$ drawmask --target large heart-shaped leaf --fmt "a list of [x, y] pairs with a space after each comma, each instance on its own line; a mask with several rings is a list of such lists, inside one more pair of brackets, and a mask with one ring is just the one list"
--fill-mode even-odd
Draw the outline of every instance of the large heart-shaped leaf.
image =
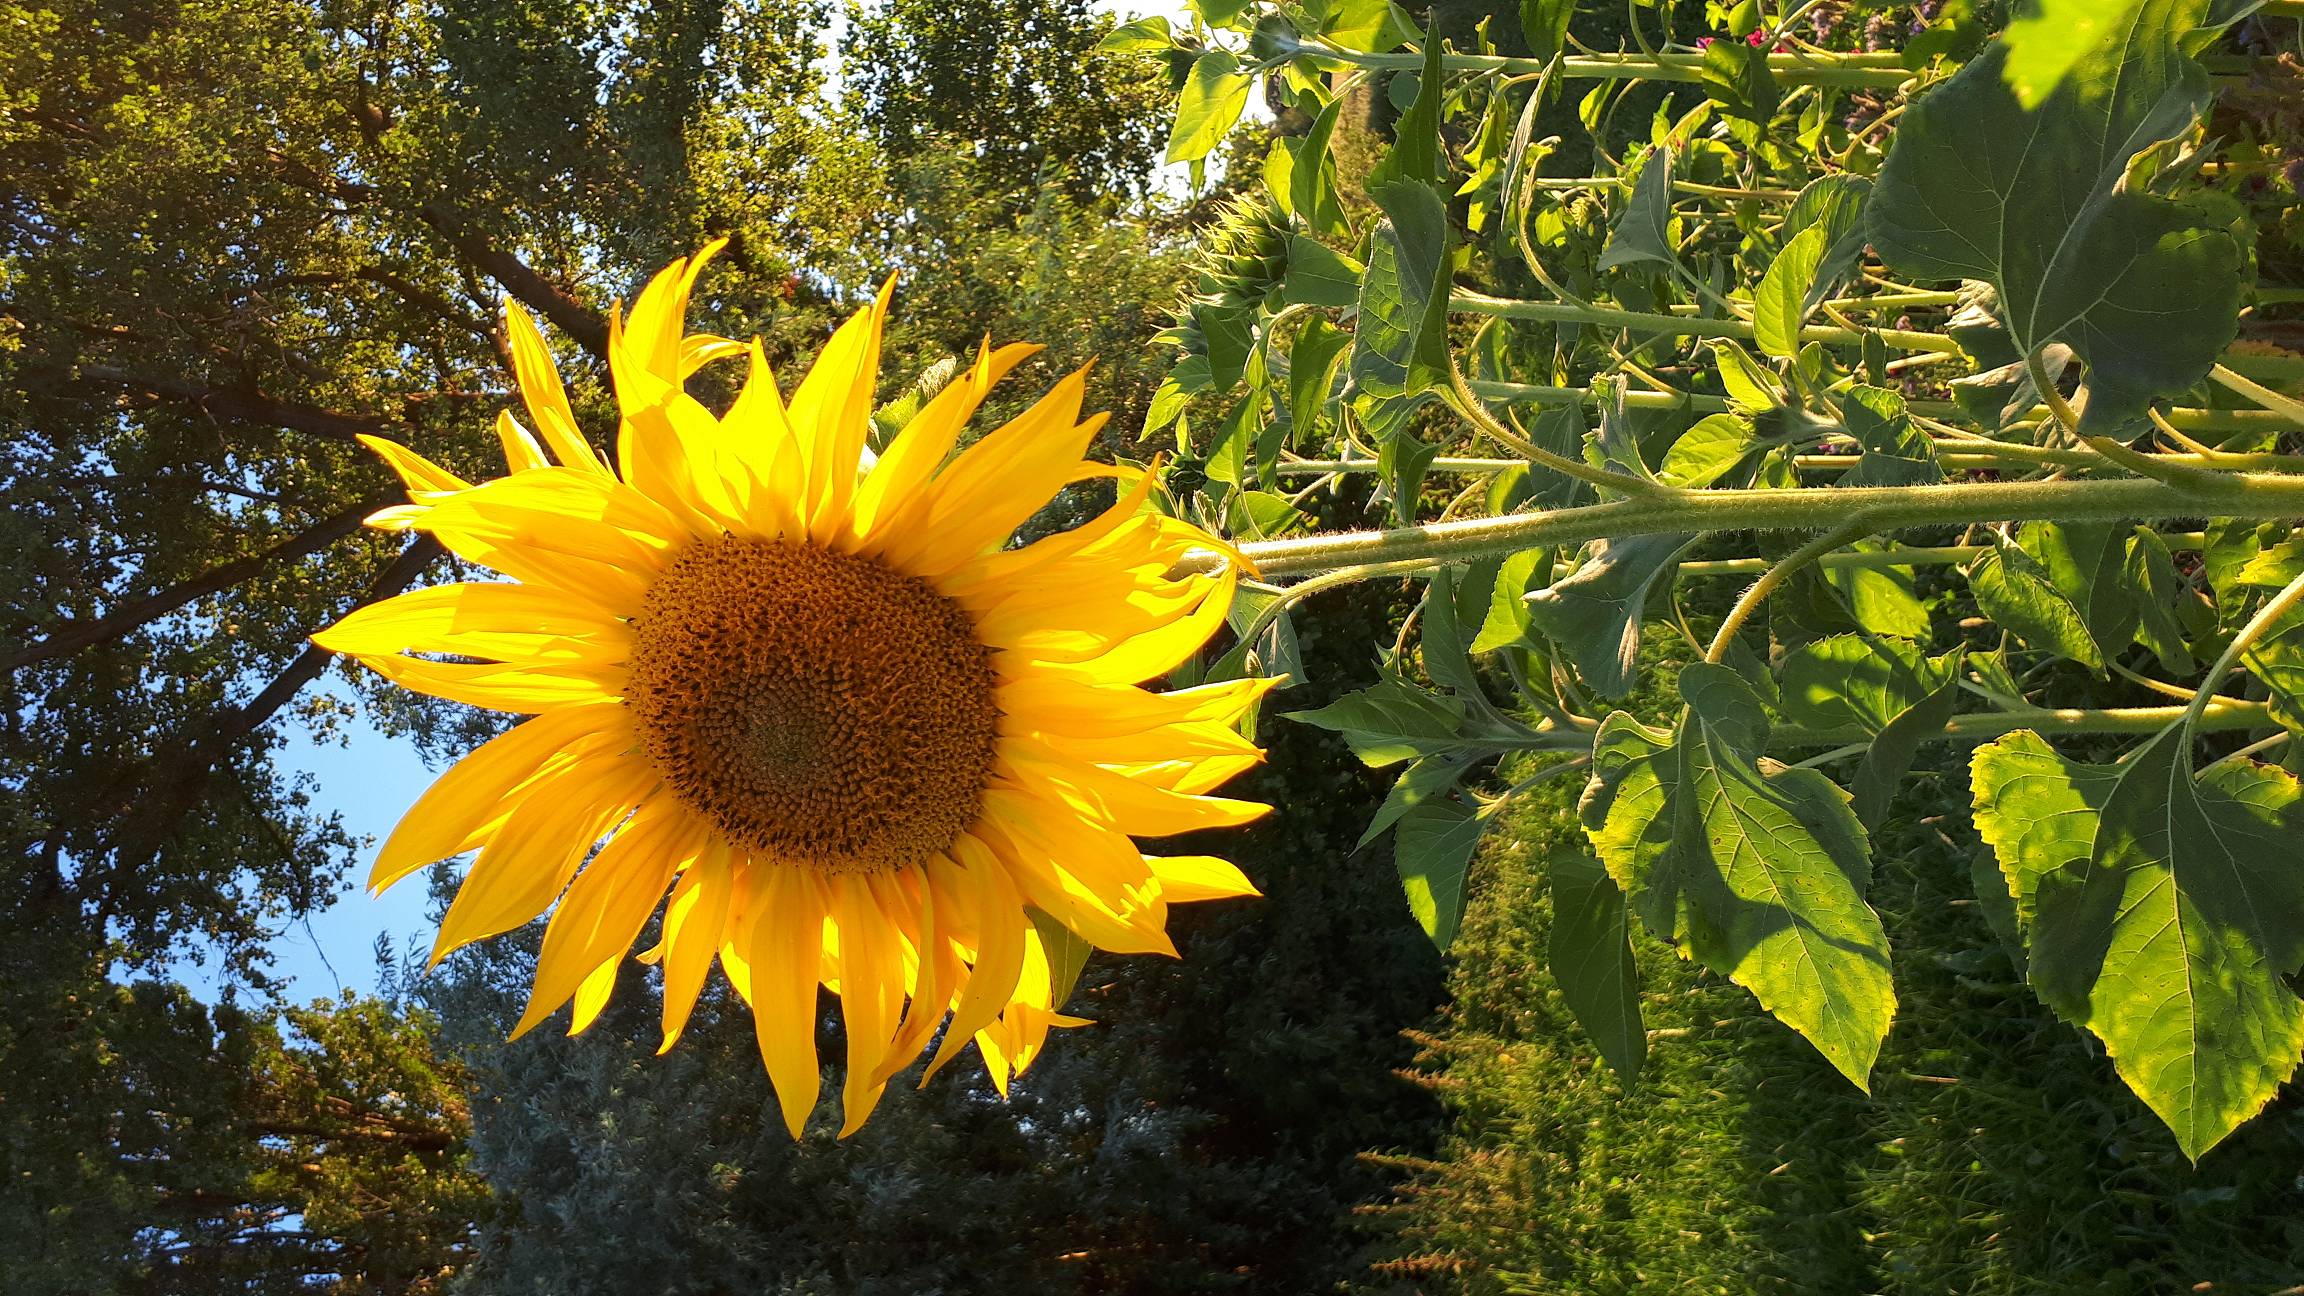
[[1989, 280], [1997, 290], [2004, 323], [2023, 354], [2062, 341], [2089, 366], [2084, 426], [2100, 432], [2135, 424], [2152, 398], [2178, 393], [2200, 380], [2234, 334], [2241, 280], [2241, 251], [2231, 235], [2183, 204], [2139, 191], [2128, 183], [2128, 166], [2140, 151], [2188, 131], [2207, 99], [2210, 80], [2178, 42], [2204, 19], [2206, 0], [2142, 0], [2120, 16], [2109, 34], [2080, 52], [2036, 109], [2027, 111], [2003, 74], [2009, 47], [1998, 42], [1906, 113], [1867, 208], [1871, 243], [1891, 268], [1920, 278]]
[[1726, 666], [1695, 662], [1682, 671], [1679, 688], [1687, 705], [1676, 731], [1653, 730], [1619, 711], [1604, 721], [1595, 741], [1592, 778], [1581, 805], [1582, 820], [1597, 853], [1646, 925], [1680, 944], [1691, 957], [1752, 991], [1767, 1010], [1806, 1038], [1851, 1081], [1863, 1088], [1895, 1010], [1888, 942], [1879, 920], [1864, 898], [1871, 872], [1866, 834], [1841, 790], [1815, 769], [1762, 767], [1768, 724], [1762, 700], [1743, 676]]
[[2244, 760], [2220, 762], [2196, 780], [2187, 729], [2175, 725], [2114, 766], [2063, 758], [2035, 733], [2019, 731], [1977, 750], [1972, 767], [1977, 826], [1997, 854], [2027, 931], [2030, 978], [2044, 1003], [2101, 1038], [2124, 1080], [2169, 1125], [2186, 1154], [2195, 1160], [2268, 1102], [2304, 1052], [2304, 1003], [2283, 979], [2304, 964], [2304, 823], [2296, 779], [2279, 769]]

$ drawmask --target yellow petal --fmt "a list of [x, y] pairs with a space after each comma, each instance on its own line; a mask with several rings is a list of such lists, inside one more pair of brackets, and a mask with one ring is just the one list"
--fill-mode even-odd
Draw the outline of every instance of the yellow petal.
[[711, 966], [713, 956], [723, 940], [733, 893], [735, 860], [730, 845], [712, 833], [692, 865], [682, 872], [666, 909], [664, 921], [663, 978], [663, 1040], [658, 1053], [670, 1050], [682, 1033]]
[[405, 484], [412, 498], [469, 489], [471, 484], [425, 457], [397, 443], [366, 434], [356, 434], [356, 440], [384, 459]]
[[517, 302], [507, 298], [505, 305], [506, 323], [521, 396], [543, 440], [563, 467], [603, 476], [608, 474], [607, 466], [580, 433], [555, 364], [543, 336], [532, 318]]
[[895, 1036], [904, 990], [902, 970], [893, 924], [871, 877], [845, 873], [831, 879], [832, 911], [839, 930], [840, 999], [847, 1044], [847, 1073], [843, 1091], [843, 1138], [862, 1126], [884, 1090], [884, 1082], [873, 1081]]
[[355, 659], [402, 688], [469, 705], [515, 714], [536, 714], [565, 707], [580, 706], [620, 699], [628, 671], [623, 667], [576, 664], [512, 665], [493, 663], [440, 662], [395, 655], [358, 655]]
[[945, 387], [899, 433], [859, 487], [853, 509], [850, 534], [867, 542], [882, 525], [898, 535], [923, 521], [934, 501], [923, 494], [923, 488], [949, 455], [961, 431], [993, 387], [1011, 368], [1042, 349], [1036, 346], [1010, 345], [996, 351], [982, 350], [970, 371]]
[[516, 421], [509, 410], [500, 410], [495, 423], [495, 429], [506, 459], [508, 472], [514, 473], [530, 469], [551, 466], [543, 448], [529, 432]]
[[484, 841], [510, 812], [513, 797], [535, 780], [581, 756], [632, 741], [627, 712], [619, 704], [555, 709], [523, 722], [472, 751], [435, 781], [402, 817], [379, 851], [370, 875], [369, 890], [379, 892], [434, 861], [459, 853], [477, 840]]
[[1113, 769], [1062, 756], [1042, 746], [1014, 741], [1004, 744], [999, 763], [1002, 775], [1125, 833], [1137, 836], [1166, 836], [1251, 823], [1269, 813], [1270, 806], [1248, 801], [1186, 795], [1130, 777]]
[[819, 881], [798, 869], [768, 866], [762, 890], [762, 900], [749, 925], [748, 958], [751, 965], [751, 1001], [757, 1042], [791, 1137], [798, 1139], [819, 1095], [821, 1081], [816, 1039], [819, 993], [818, 964], [826, 907]]
[[546, 468], [498, 479], [439, 500], [419, 525], [455, 551], [483, 562], [488, 559], [465, 553], [467, 541], [479, 541], [483, 549], [527, 549], [653, 572], [660, 569], [666, 555], [696, 534], [651, 499], [612, 478], [561, 468]]
[[789, 417], [805, 451], [809, 490], [801, 499], [810, 537], [824, 544], [845, 528], [853, 495], [862, 470], [862, 457], [870, 426], [882, 335], [895, 280], [891, 277], [875, 300], [835, 331], [810, 368], [792, 398]]
[[604, 616], [585, 602], [546, 588], [502, 583], [464, 583], [427, 587], [360, 608], [311, 638], [314, 643], [334, 651], [362, 656], [387, 655], [403, 651], [445, 654], [508, 661], [535, 659], [611, 664], [622, 659], [631, 645], [631, 628], [627, 622]]
[[1262, 895], [1234, 864], [1218, 857], [1199, 855], [1192, 856], [1146, 857], [1154, 875], [1160, 882], [1164, 898], [1173, 903]]
[[660, 812], [653, 806], [636, 815], [577, 875], [550, 920], [538, 960], [534, 982], [525, 1012], [510, 1036], [518, 1039], [575, 994], [594, 969], [620, 961], [646, 924], [678, 870], [702, 845], [701, 827], [677, 806]]
[[588, 1028], [598, 1017], [609, 1001], [622, 955], [615, 955], [604, 960], [585, 977], [576, 991], [568, 1035], [573, 1036]]
[[951, 860], [931, 859], [930, 869], [948, 868], [952, 876], [950, 894], [966, 896], [974, 909], [979, 936], [973, 966], [957, 1002], [943, 1040], [926, 1071], [931, 1077], [974, 1035], [997, 1016], [1011, 995], [1022, 969], [1027, 922], [1021, 900], [993, 851], [970, 835], [963, 835], [954, 842]]
[[593, 846], [661, 782], [653, 767], [643, 759], [598, 757], [577, 763], [551, 781], [533, 788], [482, 850], [443, 917], [431, 959], [433, 965], [462, 945], [515, 928], [535, 918], [557, 898]]
[[1079, 738], [1131, 733], [1168, 725], [1198, 722], [1232, 724], [1278, 682], [1270, 679], [1233, 680], [1165, 693], [1154, 693], [1131, 686], [1092, 684], [1049, 672], [1001, 682], [997, 692], [1000, 709], [1007, 720], [1025, 731], [1065, 733]]

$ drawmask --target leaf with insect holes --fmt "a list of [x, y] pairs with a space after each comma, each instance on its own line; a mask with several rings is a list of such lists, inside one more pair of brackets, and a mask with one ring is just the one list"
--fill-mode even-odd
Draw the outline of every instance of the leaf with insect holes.
[[2207, 0], [2132, 0], [2104, 34], [2074, 55], [2053, 88], [2030, 111], [2008, 82], [2010, 42], [1996, 42], [1944, 84], [1918, 99], [1900, 122], [1868, 208], [1871, 243], [1890, 268], [1919, 279], [1984, 279], [1996, 287], [2001, 316], [2021, 357], [2058, 342], [2069, 345], [2087, 367], [2083, 429], [2100, 433], [2140, 427], [2151, 399], [2178, 394], [2200, 380], [2234, 335], [2244, 266], [2240, 247], [2230, 233], [2204, 211], [2128, 185], [2129, 165], [2136, 155], [2191, 130], [2209, 96], [2209, 77], [2183, 44], [2207, 13]]

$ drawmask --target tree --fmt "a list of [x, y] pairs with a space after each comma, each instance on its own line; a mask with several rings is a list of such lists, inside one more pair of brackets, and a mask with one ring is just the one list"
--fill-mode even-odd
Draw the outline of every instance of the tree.
[[75, 1294], [329, 1291], [344, 1293], [432, 1293], [469, 1259], [471, 1234], [487, 1210], [488, 1190], [469, 1165], [464, 1069], [436, 1051], [433, 1019], [371, 998], [276, 1012], [200, 1004], [181, 986], [146, 980], [123, 986], [87, 976], [59, 994], [58, 979], [9, 976], [0, 1025], [0, 1065], [9, 1077], [0, 1130], [6, 1176], [0, 1184], [0, 1230], [11, 1292]]

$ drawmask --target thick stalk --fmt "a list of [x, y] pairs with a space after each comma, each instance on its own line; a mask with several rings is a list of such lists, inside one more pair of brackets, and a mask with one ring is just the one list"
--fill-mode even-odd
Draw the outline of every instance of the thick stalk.
[[[1248, 543], [1240, 551], [1270, 577], [1304, 575], [1344, 566], [1415, 559], [1457, 561], [1541, 545], [1570, 545], [1598, 539], [1653, 534], [1756, 530], [1828, 531], [1862, 518], [1881, 534], [1918, 527], [2009, 521], [2104, 521], [2199, 517], [2280, 518], [2304, 515], [2304, 478], [2232, 473], [2194, 486], [2147, 479], [1964, 483], [1934, 486], [1682, 491], [1553, 511], [1524, 513], [1386, 530], [1323, 535]], [[1206, 551], [1185, 561], [1185, 568], [1212, 569], [1225, 559]]]
[[[2148, 735], [2157, 733], [2184, 717], [2187, 707], [2172, 706], [2098, 709], [2026, 709], [1965, 714], [1951, 718], [1940, 740], [1983, 741], [2025, 728], [2046, 734]], [[2223, 698], [2204, 705], [2194, 727], [2197, 733], [2271, 728], [2277, 725], [2266, 704]], [[1813, 730], [1787, 726], [1770, 730], [1771, 748], [1830, 746], [1867, 739], [1869, 735], [1855, 726]]]
[[[2171, 425], [2188, 432], [2285, 431], [2296, 426], [2280, 414], [2267, 410], [2227, 410], [2179, 407], [2164, 412]], [[1474, 379], [1467, 384], [1484, 399], [1505, 404], [1533, 404], [1543, 406], [1596, 403], [1588, 388], [1547, 386]], [[1734, 408], [1728, 398], [1689, 393], [1627, 392], [1624, 397], [1627, 408], [1684, 409], [1697, 413], [1727, 412]], [[1935, 400], [1908, 400], [1907, 409], [1915, 415], [1936, 418], [1963, 418], [1955, 402]], [[2036, 406], [2022, 416], [2034, 420], [2050, 416], [2045, 406]], [[2012, 453], [2034, 449], [2014, 445]]]
[[[1753, 338], [1755, 328], [1749, 321], [1692, 314], [1658, 314], [1592, 306], [1502, 298], [1459, 288], [1450, 293], [1449, 308], [1453, 313], [1564, 323], [1589, 323], [1641, 332], [1697, 337]], [[1886, 344], [1908, 351], [1960, 355], [1956, 342], [1947, 334], [1888, 329], [1866, 330], [1810, 325], [1800, 331], [1800, 341], [1851, 346], [1860, 344], [1864, 336], [1877, 336]], [[2220, 360], [2232, 372], [2291, 380], [2304, 378], [2304, 361], [2284, 357], [2226, 353]]]
[[[1769, 68], [1778, 84], [1893, 89], [1916, 77], [1901, 66], [1901, 56], [1893, 53], [1854, 53], [1825, 57], [1797, 54], [1769, 54]], [[1704, 59], [1700, 53], [1657, 53], [1575, 55], [1560, 60], [1559, 75], [1570, 79], [1641, 80], [1697, 82]], [[1369, 53], [1306, 42], [1301, 51], [1320, 61], [1367, 68], [1416, 70], [1423, 66], [1424, 56], [1415, 52]], [[1442, 67], [1449, 71], [1501, 72], [1507, 75], [1541, 74], [1546, 62], [1530, 58], [1447, 53], [1442, 55]]]

